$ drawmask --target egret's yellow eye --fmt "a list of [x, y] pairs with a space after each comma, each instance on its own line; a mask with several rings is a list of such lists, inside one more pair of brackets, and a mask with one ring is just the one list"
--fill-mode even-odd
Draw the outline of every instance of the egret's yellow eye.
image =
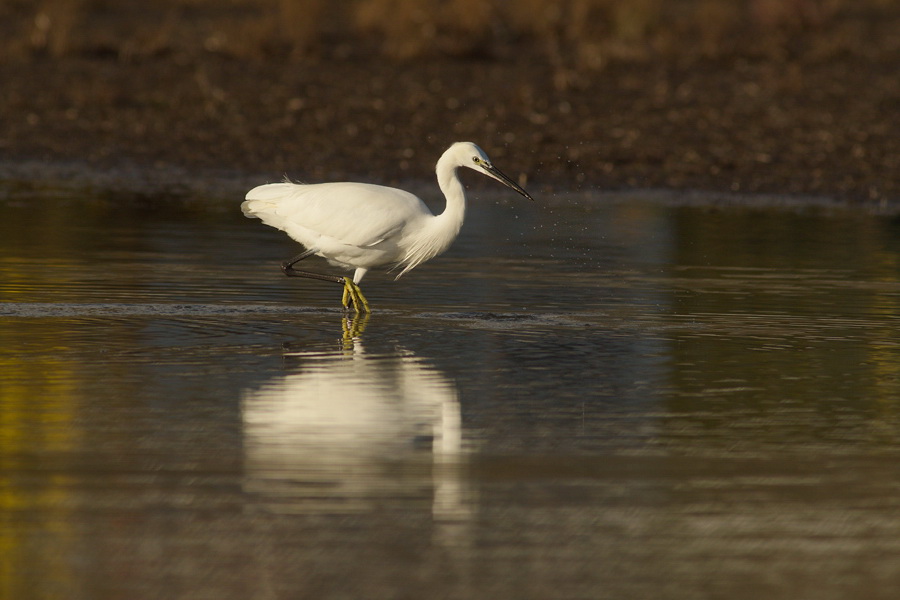
[[473, 162], [476, 164], [480, 164], [482, 161], [479, 156], [474, 156], [473, 158]]

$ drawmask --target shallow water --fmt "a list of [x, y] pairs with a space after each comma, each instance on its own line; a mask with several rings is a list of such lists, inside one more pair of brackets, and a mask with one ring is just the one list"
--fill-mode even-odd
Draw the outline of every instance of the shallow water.
[[279, 233], [240, 215], [236, 200], [120, 196], [6, 184], [0, 194], [0, 588], [9, 598], [686, 598], [893, 598], [900, 585], [900, 223], [889, 218], [837, 210], [691, 207], [634, 196], [554, 199], [547, 203], [472, 201], [462, 236], [448, 253], [395, 282], [386, 274], [370, 274], [363, 285], [375, 311], [368, 321], [348, 322], [336, 308], [341, 290], [325, 283], [284, 278], [277, 265], [297, 249]]

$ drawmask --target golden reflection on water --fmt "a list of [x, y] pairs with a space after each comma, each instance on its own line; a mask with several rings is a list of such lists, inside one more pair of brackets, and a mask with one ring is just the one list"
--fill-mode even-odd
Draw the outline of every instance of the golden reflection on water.
[[[24, 594], [25, 590], [13, 584], [28, 581], [17, 574], [41, 572], [52, 574], [54, 585], [63, 586], [77, 579], [72, 563], [68, 559], [75, 528], [71, 518], [70, 487], [74, 477], [66, 473], [50, 471], [29, 485], [17, 480], [22, 466], [30, 462], [40, 469], [40, 464], [31, 457], [42, 453], [62, 455], [75, 449], [82, 443], [81, 430], [76, 423], [79, 395], [75, 365], [53, 357], [52, 353], [36, 359], [0, 352], [0, 468], [0, 596]], [[36, 546], [23, 529], [3, 527], [5, 519], [25, 518], [37, 506], [44, 514], [44, 536], [53, 540], [53, 544]], [[9, 345], [15, 332], [5, 328], [0, 333], [0, 344]], [[46, 547], [54, 547], [54, 552], [46, 552]]]

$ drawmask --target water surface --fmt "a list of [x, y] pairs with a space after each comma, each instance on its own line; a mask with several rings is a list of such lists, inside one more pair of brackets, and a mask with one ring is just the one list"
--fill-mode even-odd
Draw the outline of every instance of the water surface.
[[0, 589], [9, 598], [189, 597], [194, 598], [688, 598], [892, 598], [900, 585], [900, 279], [900, 224], [894, 219], [846, 210], [688, 207], [640, 196], [556, 197], [534, 203], [474, 199], [460, 238], [447, 254], [394, 281], [390, 275], [370, 273], [363, 286], [375, 312], [368, 320], [349, 322], [337, 308], [341, 289], [326, 283], [284, 278], [277, 265], [297, 248], [280, 233], [240, 216], [237, 199], [135, 196], [6, 184], [0, 197]]

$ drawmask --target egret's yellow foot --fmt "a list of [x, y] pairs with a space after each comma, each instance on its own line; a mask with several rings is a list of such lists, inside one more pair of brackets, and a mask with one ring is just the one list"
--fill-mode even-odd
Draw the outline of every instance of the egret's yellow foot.
[[369, 313], [370, 311], [368, 303], [366, 299], [358, 285], [352, 281], [351, 277], [344, 277], [344, 289], [342, 297], [342, 305], [349, 308], [351, 301], [354, 308], [357, 313]]
[[348, 284], [348, 278], [344, 277], [344, 286], [343, 290], [341, 303], [344, 308], [349, 310], [350, 288]]

